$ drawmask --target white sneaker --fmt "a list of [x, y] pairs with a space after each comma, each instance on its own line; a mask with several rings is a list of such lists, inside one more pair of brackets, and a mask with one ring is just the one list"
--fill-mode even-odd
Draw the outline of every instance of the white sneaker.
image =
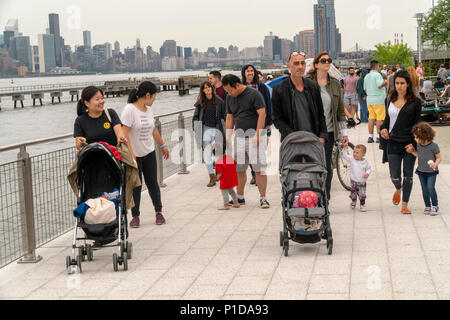
[[431, 207], [425, 207], [424, 212], [423, 212], [425, 215], [429, 215], [431, 210]]
[[430, 215], [433, 216], [438, 215], [438, 213], [439, 207], [437, 206], [432, 206], [431, 208]]
[[350, 204], [351, 209], [355, 209], [356, 205], [356, 200], [355, 202], [351, 202], [351, 206]]
[[365, 205], [360, 205], [360, 211], [362, 212], [366, 212], [367, 211]]

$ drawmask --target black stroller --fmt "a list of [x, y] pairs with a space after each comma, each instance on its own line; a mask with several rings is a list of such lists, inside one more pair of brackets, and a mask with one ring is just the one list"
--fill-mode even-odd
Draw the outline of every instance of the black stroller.
[[[89, 199], [98, 198], [101, 193], [111, 193], [115, 190], [118, 190], [117, 202], [118, 210], [116, 220], [106, 224], [89, 224], [84, 221], [84, 217], [76, 218], [76, 222], [72, 250], [72, 257], [67, 255], [66, 260], [67, 273], [70, 274], [78, 268], [78, 272], [82, 272], [81, 262], [86, 260], [93, 261], [93, 249], [100, 247], [118, 247], [118, 253], [113, 253], [113, 267], [114, 271], [118, 271], [118, 265], [123, 265], [124, 270], [128, 270], [128, 259], [131, 259], [132, 251], [132, 243], [127, 241], [128, 235], [125, 196], [125, 165], [117, 159], [112, 151], [105, 145], [101, 143], [91, 143], [82, 149], [79, 154], [77, 166], [77, 180], [79, 193], [78, 198], [78, 206]], [[82, 228], [86, 237], [77, 237], [78, 228]], [[87, 244], [85, 240], [95, 240], [94, 245]], [[77, 245], [77, 241], [84, 241], [83, 245]], [[117, 240], [116, 244], [107, 245]], [[77, 248], [79, 253], [75, 256]]]
[[[328, 255], [332, 254], [333, 243], [332, 232], [329, 219], [328, 203], [326, 195], [326, 189], [325, 185], [327, 174], [325, 154], [324, 148], [318, 137], [312, 133], [301, 131], [290, 133], [284, 140], [280, 148], [280, 178], [282, 187], [283, 229], [280, 233], [280, 244], [283, 248], [285, 256], [288, 256], [289, 246], [289, 240], [301, 243], [316, 243], [321, 241], [321, 239], [326, 239], [327, 243]], [[296, 205], [298, 196], [304, 191], [310, 191], [314, 192], [318, 199], [317, 205], [312, 208], [307, 208]]]

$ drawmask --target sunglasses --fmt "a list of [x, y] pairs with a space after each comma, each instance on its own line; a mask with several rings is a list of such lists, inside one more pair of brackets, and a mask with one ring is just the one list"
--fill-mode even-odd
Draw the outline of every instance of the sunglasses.
[[318, 61], [323, 64], [327, 63], [327, 62], [331, 64], [333, 60], [330, 58], [327, 59], [323, 58]]
[[291, 57], [294, 56], [300, 55], [306, 58], [306, 53], [302, 52], [299, 52], [295, 51], [291, 53], [288, 61], [290, 61]]

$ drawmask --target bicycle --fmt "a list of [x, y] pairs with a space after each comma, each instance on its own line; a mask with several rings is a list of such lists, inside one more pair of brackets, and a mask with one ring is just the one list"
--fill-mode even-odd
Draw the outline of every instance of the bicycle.
[[[337, 173], [339, 180], [341, 184], [345, 189], [350, 191], [351, 184], [350, 181], [350, 165], [348, 161], [343, 158], [342, 154], [344, 150], [342, 146], [342, 139], [340, 139], [335, 142], [334, 147], [332, 153], [332, 169], [336, 168]], [[348, 142], [348, 146], [352, 151], [354, 149], [354, 145], [350, 142]]]

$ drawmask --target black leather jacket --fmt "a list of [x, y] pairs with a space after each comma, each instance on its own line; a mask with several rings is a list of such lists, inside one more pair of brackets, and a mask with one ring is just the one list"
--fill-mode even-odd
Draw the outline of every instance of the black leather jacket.
[[[281, 133], [281, 141], [289, 134], [295, 131], [298, 131], [296, 111], [293, 98], [295, 87], [290, 78], [290, 76], [274, 87], [272, 93], [272, 100], [273, 122], [275, 126]], [[304, 90], [308, 103], [312, 117], [312, 122], [313, 133], [319, 137], [328, 140], [328, 136], [326, 123], [320, 91], [319, 85], [310, 79], [304, 78]]]

